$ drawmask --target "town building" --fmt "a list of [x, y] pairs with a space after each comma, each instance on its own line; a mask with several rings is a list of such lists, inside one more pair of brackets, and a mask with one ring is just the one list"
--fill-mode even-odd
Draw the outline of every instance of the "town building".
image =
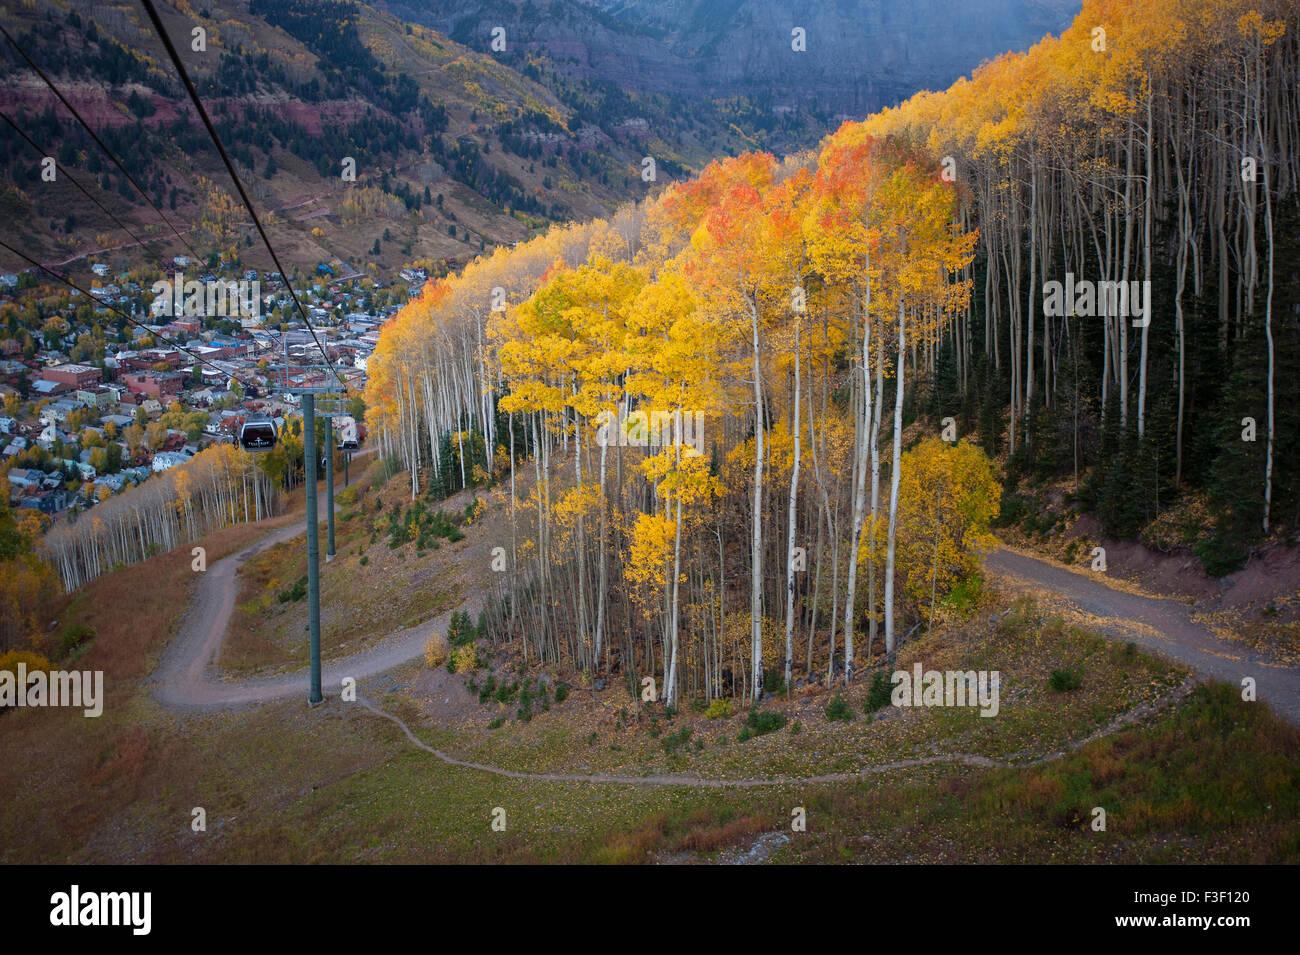
[[178, 395], [182, 390], [184, 376], [176, 372], [151, 371], [136, 371], [123, 374], [120, 379], [132, 393], [146, 395], [160, 400], [165, 397]]
[[77, 364], [61, 364], [43, 369], [41, 375], [42, 379], [59, 383], [65, 385], [70, 389], [84, 388], [102, 381], [103, 373], [101, 369], [93, 366]]

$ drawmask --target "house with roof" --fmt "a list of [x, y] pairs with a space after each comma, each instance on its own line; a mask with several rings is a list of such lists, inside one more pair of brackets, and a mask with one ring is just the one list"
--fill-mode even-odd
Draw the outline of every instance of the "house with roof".
[[186, 455], [178, 452], [166, 451], [162, 451], [155, 454], [152, 461], [152, 470], [156, 473], [160, 473], [170, 468], [186, 463], [190, 458]]
[[9, 471], [7, 476], [11, 488], [21, 490], [39, 487], [44, 478], [43, 472], [33, 468], [14, 468]]
[[88, 462], [88, 452], [82, 452], [78, 460], [62, 459], [60, 463], [63, 473], [72, 473], [78, 475], [82, 481], [92, 481], [97, 474], [97, 470]]
[[107, 487], [111, 492], [116, 493], [122, 490], [127, 485], [127, 480], [123, 473], [111, 474], [101, 475], [95, 478], [93, 482], [95, 487]]
[[68, 496], [66, 490], [61, 487], [54, 487], [41, 492], [23, 496], [19, 503], [19, 507], [37, 510], [47, 514], [54, 514], [66, 509], [68, 505]]
[[30, 391], [31, 397], [38, 400], [42, 398], [52, 398], [69, 392], [71, 387], [64, 383], [42, 378], [30, 382]]
[[75, 393], [75, 398], [84, 405], [98, 409], [103, 409], [111, 406], [117, 402], [117, 393], [105, 386], [95, 386], [90, 388], [78, 389]]
[[79, 402], [69, 399], [59, 399], [49, 403], [42, 407], [38, 416], [38, 420], [46, 424], [64, 422], [70, 414], [81, 409], [83, 405]]

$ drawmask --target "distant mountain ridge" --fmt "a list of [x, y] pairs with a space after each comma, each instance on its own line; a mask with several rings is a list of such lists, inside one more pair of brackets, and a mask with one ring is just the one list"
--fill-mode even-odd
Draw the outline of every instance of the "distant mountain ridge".
[[[283, 212], [274, 228], [295, 262], [374, 263], [380, 276], [416, 261], [451, 268], [496, 245], [514, 243], [559, 220], [592, 218], [702, 167], [709, 159], [757, 148], [781, 154], [812, 147], [845, 118], [858, 118], [926, 87], [940, 88], [984, 59], [1030, 43], [1067, 23], [1079, 0], [984, 0], [960, 6], [945, 0], [518, 0], [379, 0], [369, 5], [351, 0], [173, 0], [160, 8], [173, 37], [188, 37], [197, 24], [207, 30], [207, 50], [182, 52], [241, 175], [261, 208]], [[148, 191], [182, 225], [204, 224], [193, 239], [208, 250], [241, 244], [253, 258], [259, 249], [231, 205], [233, 191], [142, 10], [71, 0], [65, 9], [49, 4], [5, 8], [0, 19], [52, 76]], [[131, 257], [124, 233], [67, 184], [46, 188], [34, 150], [14, 136], [0, 137], [0, 210], [22, 244], [49, 262], [77, 261], [92, 252], [120, 249], [123, 262]], [[0, 43], [0, 106], [135, 228], [167, 238], [157, 216], [81, 132], [7, 43]], [[640, 176], [644, 156], [656, 158], [658, 179], [648, 184]], [[339, 178], [344, 156], [356, 160], [356, 183]], [[793, 28], [805, 30], [806, 53], [791, 50]], [[505, 28], [506, 50], [492, 49], [493, 28]]]
[[[504, 26], [515, 50], [547, 56], [573, 76], [614, 82], [624, 88], [710, 99], [739, 95], [768, 100], [775, 107], [815, 106], [834, 112], [863, 115], [926, 88], [942, 89], [989, 57], [1011, 50], [1021, 50], [1068, 25], [1081, 7], [1079, 0], [979, 0], [960, 4], [947, 0], [518, 0], [385, 0], [378, 5], [403, 18], [433, 26], [470, 47], [487, 40], [493, 26]], [[791, 47], [793, 28], [803, 28], [807, 52], [796, 53]]]

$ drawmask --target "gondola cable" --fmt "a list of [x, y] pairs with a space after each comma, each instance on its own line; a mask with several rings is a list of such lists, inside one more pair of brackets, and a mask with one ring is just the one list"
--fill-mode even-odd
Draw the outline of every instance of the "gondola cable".
[[116, 156], [40, 67], [1, 24], [0, 31], [14, 48], [91, 137], [127, 180], [139, 193], [196, 259], [201, 261], [202, 257], [176, 228]]
[[320, 341], [301, 302], [288, 277], [250, 200], [231, 159], [227, 152], [175, 47], [163, 26], [160, 16], [152, 0], [141, 0], [151, 21], [176, 69], [184, 86], [238, 191], [239, 195], [281, 276], [306, 327], [325, 360], [327, 367], [345, 394], [349, 391]]

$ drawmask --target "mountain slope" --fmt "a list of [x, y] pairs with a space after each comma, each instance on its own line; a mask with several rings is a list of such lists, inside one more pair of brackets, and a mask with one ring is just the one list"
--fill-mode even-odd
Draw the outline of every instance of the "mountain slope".
[[[346, 0], [219, 0], [197, 12], [181, 1], [180, 9], [162, 6], [163, 17], [260, 211], [275, 211], [273, 237], [287, 258], [307, 267], [321, 261], [376, 264], [381, 273], [424, 259], [449, 266], [500, 243], [516, 242], [552, 220], [595, 216], [648, 189], [638, 175], [647, 146], [639, 137], [615, 138], [585, 124], [546, 88], [485, 53], [470, 50], [432, 31]], [[168, 216], [203, 255], [244, 242], [251, 264], [261, 264], [226, 174], [142, 10], [74, 4], [67, 12], [49, 7], [4, 13], [4, 25], [60, 87]], [[0, 44], [0, 105], [38, 145], [136, 231], [165, 239], [151, 254], [184, 252], [175, 237], [8, 44]], [[0, 204], [22, 247], [51, 262], [130, 242], [127, 235], [61, 176], [52, 184], [41, 179], [41, 156], [5, 126], [0, 159], [8, 174]], [[704, 162], [710, 150], [676, 136], [660, 169]], [[198, 26], [206, 31], [206, 50], [195, 50], [186, 40]], [[355, 161], [355, 181], [344, 181], [344, 159]]]
[[[1064, 25], [1069, 0], [988, 0], [976, 10], [921, 0], [892, 5], [864, 0], [783, 5], [767, 0], [643, 0], [542, 0], [507, 4], [465, 0], [398, 0], [373, 7], [350, 0], [214, 0], [199, 7], [177, 0], [161, 13], [260, 210], [270, 215], [273, 238], [285, 258], [308, 269], [321, 262], [382, 276], [414, 261], [447, 270], [498, 244], [512, 244], [558, 220], [592, 218], [703, 166], [708, 159], [759, 147], [781, 153], [810, 147], [842, 120], [951, 79], [987, 57]], [[5, 9], [0, 20], [97, 130], [151, 196], [203, 257], [242, 245], [247, 264], [269, 268], [220, 163], [141, 8], [74, 1], [60, 9], [51, 4]], [[0, 44], [0, 107], [137, 233], [162, 239], [143, 257], [126, 235], [67, 182], [44, 183], [38, 153], [3, 126], [0, 209], [22, 246], [45, 260], [86, 267], [88, 256], [117, 248], [117, 267], [186, 250], [7, 44]], [[790, 50], [793, 24], [807, 32], [807, 53]], [[656, 160], [655, 182], [640, 178], [646, 155]], [[492, 28], [505, 28], [506, 49], [492, 50]], [[355, 160], [355, 182], [342, 179], [347, 158]], [[204, 50], [195, 49], [195, 28], [206, 30]]]
[[[942, 88], [983, 61], [1009, 50], [1021, 50], [1068, 25], [1079, 8], [1079, 0], [981, 0], [960, 5], [938, 0], [528, 0], [506, 4], [492, 0], [389, 0], [381, 5], [406, 19], [432, 26], [473, 48], [486, 48], [493, 26], [504, 26], [514, 57], [544, 57], [569, 78], [612, 84], [622, 90], [669, 94], [696, 105], [738, 97], [769, 113], [774, 107], [795, 129], [786, 131], [789, 143], [810, 147], [838, 113], [858, 118], [925, 88]], [[804, 30], [804, 52], [792, 50], [794, 28]]]

